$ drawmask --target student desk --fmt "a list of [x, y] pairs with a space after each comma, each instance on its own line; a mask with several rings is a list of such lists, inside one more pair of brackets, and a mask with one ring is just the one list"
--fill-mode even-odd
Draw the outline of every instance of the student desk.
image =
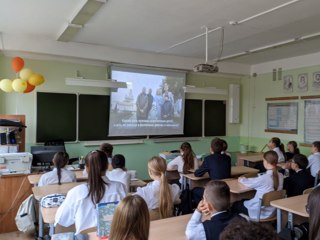
[[287, 211], [288, 213], [288, 223], [290, 228], [292, 229], [293, 225], [293, 214], [308, 218], [309, 214], [307, 213], [305, 208], [309, 194], [304, 194], [298, 196], [276, 200], [271, 202], [271, 206], [276, 207], [277, 209], [277, 232], [281, 232], [282, 215], [281, 210]]
[[[132, 179], [130, 185], [130, 190], [131, 192], [135, 191], [137, 187], [142, 187], [146, 185], [146, 182], [143, 181], [138, 179]], [[33, 174], [28, 176], [29, 183], [35, 186], [37, 186], [37, 185], [42, 174]], [[74, 173], [75, 171], [76, 178], [78, 182], [80, 182], [87, 181], [88, 177], [84, 175], [83, 174], [83, 170], [75, 170]]]
[[263, 160], [263, 154], [265, 153], [253, 153], [255, 154], [246, 155], [242, 155], [238, 156], [239, 160], [238, 161], [239, 164], [237, 165], [243, 165], [248, 167], [253, 166], [257, 163], [262, 162]]
[[[187, 181], [189, 181], [189, 185], [193, 187], [197, 186], [202, 187], [204, 186], [206, 182], [208, 182], [210, 178], [208, 174], [207, 173], [202, 176], [203, 177], [198, 177], [194, 176], [194, 173], [189, 173], [191, 174], [181, 174], [183, 178], [182, 179], [182, 188], [185, 189]], [[244, 174], [249, 173], [258, 173], [259, 171], [260, 170], [244, 166], [232, 166], [231, 169], [231, 176], [232, 178], [236, 178]]]
[[43, 219], [42, 214], [40, 201], [42, 197], [47, 196], [47, 195], [56, 193], [61, 194], [67, 194], [69, 190], [78, 185], [83, 184], [80, 182], [75, 182], [71, 183], [64, 183], [60, 185], [54, 184], [56, 185], [48, 185], [40, 187], [33, 187], [32, 189], [34, 196], [37, 201], [39, 201], [39, 230], [38, 234], [39, 238], [42, 238], [43, 236]]
[[[189, 214], [187, 215], [186, 215], [175, 217], [168, 218], [154, 221], [151, 221], [150, 225], [149, 240], [184, 240], [186, 239], [185, 232], [187, 224], [190, 219], [192, 215], [193, 214]], [[89, 236], [89, 240], [97, 240], [96, 234], [97, 233], [93, 232], [88, 234]]]

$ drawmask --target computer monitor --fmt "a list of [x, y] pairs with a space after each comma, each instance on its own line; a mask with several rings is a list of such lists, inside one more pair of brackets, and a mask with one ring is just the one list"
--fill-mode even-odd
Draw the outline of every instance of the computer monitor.
[[31, 153], [33, 156], [32, 166], [39, 166], [48, 168], [49, 166], [49, 169], [51, 164], [52, 166], [52, 160], [55, 153], [60, 152], [65, 152], [65, 146], [61, 145], [62, 146], [31, 146]]

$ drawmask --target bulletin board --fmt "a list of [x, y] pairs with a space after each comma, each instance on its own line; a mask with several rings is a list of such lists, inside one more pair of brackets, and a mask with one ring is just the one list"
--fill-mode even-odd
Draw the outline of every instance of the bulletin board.
[[276, 132], [293, 134], [297, 134], [298, 122], [298, 103], [296, 102], [284, 102], [280, 103], [267, 103], [267, 127], [266, 132]]
[[320, 100], [307, 100], [305, 101], [304, 110], [304, 130], [305, 128], [304, 137], [304, 142], [307, 143], [311, 143], [315, 141], [319, 141], [320, 137], [320, 123], [319, 125], [320, 117]]

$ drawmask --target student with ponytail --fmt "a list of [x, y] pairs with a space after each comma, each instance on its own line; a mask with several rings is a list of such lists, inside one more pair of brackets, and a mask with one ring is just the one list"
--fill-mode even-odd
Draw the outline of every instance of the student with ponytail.
[[[269, 151], [264, 153], [263, 158], [263, 164], [266, 169], [266, 173], [262, 175], [255, 178], [251, 178], [239, 177], [238, 181], [248, 187], [255, 189], [256, 193], [253, 199], [249, 200], [242, 200], [234, 203], [231, 210], [235, 213], [243, 213], [249, 216], [254, 219], [257, 217], [259, 203], [259, 199], [266, 193], [277, 190], [283, 190], [283, 175], [277, 171], [277, 167], [278, 157], [277, 153], [274, 151]], [[274, 213], [275, 209], [274, 207], [265, 207], [261, 209], [260, 218], [263, 219], [270, 217]]]
[[180, 149], [180, 153], [181, 155], [177, 157], [168, 163], [167, 168], [167, 170], [178, 170], [179, 173], [189, 173], [188, 171], [192, 169], [198, 169], [198, 161], [194, 153], [190, 144], [191, 143], [185, 142], [181, 144]]
[[55, 217], [55, 225], [58, 224], [67, 227], [73, 224], [75, 224], [77, 234], [86, 229], [97, 226], [96, 208], [96, 204], [101, 203], [119, 201], [124, 198], [126, 194], [124, 185], [118, 182], [112, 182], [105, 176], [108, 165], [107, 156], [100, 149], [89, 153], [85, 158], [86, 171], [88, 172], [88, 182], [75, 187], [68, 192], [65, 200], [59, 208]]
[[69, 160], [69, 156], [68, 153], [64, 152], [57, 152], [54, 156], [52, 161], [55, 168], [50, 172], [43, 174], [39, 180], [38, 185], [38, 186], [42, 186], [54, 184], [58, 184], [70, 182], [76, 182], [76, 178], [75, 173], [66, 169], [65, 168]]
[[148, 162], [148, 171], [149, 175], [154, 181], [147, 184], [147, 186], [138, 189], [136, 194], [141, 196], [146, 202], [149, 210], [159, 209], [160, 218], [164, 218], [171, 217], [173, 212], [173, 207], [174, 203], [179, 202], [179, 186], [175, 184], [171, 185], [168, 184], [167, 179], [165, 175], [166, 168], [167, 168], [165, 160], [162, 158], [157, 156], [153, 156]]
[[282, 144], [280, 139], [276, 137], [272, 137], [274, 138], [271, 138], [268, 144], [269, 149], [276, 152], [278, 156], [278, 163], [285, 162], [285, 152], [284, 145]]

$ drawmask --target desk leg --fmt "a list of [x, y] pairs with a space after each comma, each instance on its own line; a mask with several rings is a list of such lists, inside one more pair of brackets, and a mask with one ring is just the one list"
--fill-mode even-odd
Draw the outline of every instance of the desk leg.
[[41, 210], [41, 205], [39, 200], [39, 227], [38, 232], [38, 236], [41, 240], [43, 237], [43, 230], [44, 226]]
[[288, 212], [288, 225], [289, 229], [293, 230], [293, 214], [290, 212]]
[[278, 234], [281, 230], [282, 226], [282, 216], [281, 209], [277, 208], [277, 232]]
[[55, 231], [54, 224], [50, 223], [49, 227], [50, 225], [49, 236], [52, 237], [52, 235], [53, 235]]

